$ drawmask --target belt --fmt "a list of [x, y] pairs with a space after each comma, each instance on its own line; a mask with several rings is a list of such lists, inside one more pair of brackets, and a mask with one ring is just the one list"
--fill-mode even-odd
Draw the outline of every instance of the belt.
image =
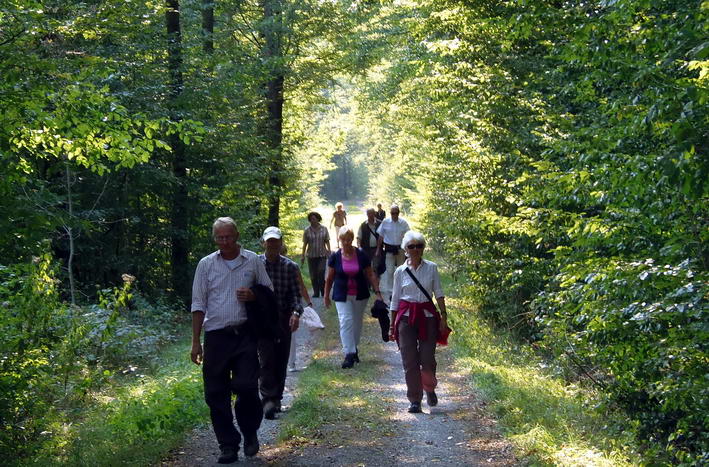
[[210, 331], [213, 332], [227, 333], [229, 334], [240, 335], [245, 334], [247, 329], [246, 322], [238, 325], [227, 326], [218, 330]]

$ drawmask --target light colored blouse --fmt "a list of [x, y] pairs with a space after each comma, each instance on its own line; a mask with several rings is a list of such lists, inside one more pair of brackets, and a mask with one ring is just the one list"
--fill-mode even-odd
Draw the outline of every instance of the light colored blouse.
[[440, 280], [437, 264], [427, 260], [423, 259], [418, 268], [414, 268], [410, 265], [408, 260], [402, 265], [398, 267], [394, 273], [392, 296], [389, 309], [392, 311], [397, 311], [399, 307], [399, 301], [404, 300], [409, 302], [422, 303], [429, 301], [406, 271], [407, 266], [424, 288], [433, 297], [440, 298], [444, 296]]

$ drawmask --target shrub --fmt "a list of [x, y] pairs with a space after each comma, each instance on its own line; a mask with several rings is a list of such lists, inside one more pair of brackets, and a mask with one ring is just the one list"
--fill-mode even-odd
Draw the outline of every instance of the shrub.
[[705, 464], [709, 459], [709, 425], [705, 413], [709, 405], [709, 383], [706, 372], [709, 359], [709, 312], [706, 299], [709, 289], [709, 273], [695, 273], [688, 260], [676, 265], [658, 265], [652, 260], [629, 262], [617, 260], [609, 262], [588, 261], [582, 268], [577, 263], [558, 276], [558, 289], [541, 296], [535, 303], [539, 313], [539, 319], [546, 327], [545, 345], [552, 351], [601, 386], [609, 404], [617, 404], [639, 423], [639, 438], [647, 441], [648, 458], [669, 459], [686, 464]]

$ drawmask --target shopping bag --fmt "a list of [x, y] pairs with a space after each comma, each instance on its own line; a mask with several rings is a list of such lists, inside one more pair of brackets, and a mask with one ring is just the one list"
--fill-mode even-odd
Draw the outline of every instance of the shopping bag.
[[310, 306], [304, 308], [303, 312], [300, 319], [301, 323], [305, 325], [308, 329], [324, 329], [325, 327], [316, 311]]

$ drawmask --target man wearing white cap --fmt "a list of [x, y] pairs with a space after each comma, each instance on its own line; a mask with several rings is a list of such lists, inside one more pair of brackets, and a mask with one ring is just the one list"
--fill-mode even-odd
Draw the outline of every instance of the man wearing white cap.
[[282, 233], [279, 228], [272, 226], [265, 229], [262, 236], [265, 253], [260, 256], [264, 264], [266, 271], [272, 282], [279, 310], [280, 325], [283, 337], [278, 339], [259, 338], [258, 348], [261, 372], [259, 380], [259, 385], [263, 406], [265, 419], [274, 419], [276, 413], [281, 410], [281, 402], [285, 385], [292, 333], [298, 329], [300, 316], [303, 311], [298, 279], [299, 269], [296, 263], [280, 254], [283, 246]]

